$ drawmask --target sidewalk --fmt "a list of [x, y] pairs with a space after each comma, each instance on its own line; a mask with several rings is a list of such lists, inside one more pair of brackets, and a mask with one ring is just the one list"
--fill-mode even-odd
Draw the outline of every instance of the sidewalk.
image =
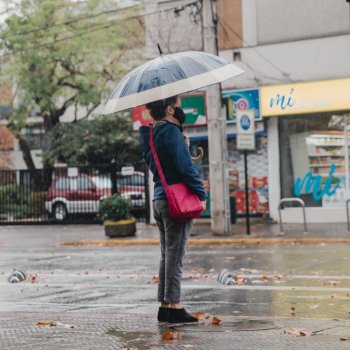
[[[198, 325], [159, 325], [155, 316], [159, 305], [155, 303], [156, 285], [154, 277], [158, 267], [159, 252], [157, 227], [139, 223], [136, 237], [124, 239], [106, 239], [102, 225], [0, 226], [0, 350], [134, 350], [179, 349], [207, 350], [304, 349], [350, 349], [350, 321], [349, 317], [350, 279], [348, 275], [348, 246], [331, 244], [267, 246], [267, 242], [287, 243], [299, 239], [313, 239], [322, 242], [341, 240], [349, 242], [345, 225], [311, 225], [309, 234], [303, 234], [301, 225], [296, 225], [282, 237], [274, 237], [279, 226], [253, 222], [251, 236], [246, 238], [244, 221], [234, 225], [234, 235], [230, 238], [214, 236], [210, 231], [209, 221], [196, 223], [191, 241], [201, 244], [223, 244], [215, 247], [194, 247], [187, 252], [186, 274], [182, 288], [184, 295], [184, 305], [191, 312], [210, 312], [210, 318], [201, 320]], [[241, 278], [251, 279], [251, 283], [229, 286], [219, 284], [215, 277], [224, 268], [238, 272]], [[8, 283], [7, 278], [14, 266], [38, 277], [35, 283], [31, 281], [15, 284]], [[127, 247], [123, 249], [104, 247], [105, 244], [145, 245], [146, 239], [154, 243], [152, 247]], [[88, 240], [103, 247], [67, 247], [61, 244], [76, 242], [84, 244]], [[214, 315], [223, 321], [218, 325], [212, 325]], [[167, 331], [176, 339], [162, 340]], [[231, 240], [242, 246], [225, 246]], [[249, 242], [258, 246], [248, 246]]]
[[[350, 321], [333, 319], [325, 320], [319, 319], [277, 318], [220, 317], [222, 322], [218, 325], [213, 325], [211, 319], [202, 321], [197, 325], [181, 325], [159, 324], [154, 317], [142, 315], [103, 313], [94, 312], [89, 314], [76, 312], [56, 313], [15, 313], [0, 313], [0, 348], [8, 350], [46, 350], [50, 349], [59, 350], [104, 350], [189, 349], [193, 350], [268, 349], [315, 349], [319, 350], [340, 349], [349, 349]], [[164, 340], [163, 337], [175, 338], [171, 340]], [[46, 322], [42, 327], [37, 322]]]
[[[308, 244], [331, 243], [350, 243], [350, 234], [345, 223], [331, 224], [308, 224], [308, 233], [304, 233], [304, 226], [301, 224], [283, 224], [284, 234], [281, 235], [279, 224], [266, 222], [262, 219], [251, 219], [250, 235], [246, 235], [246, 224], [244, 219], [239, 219], [237, 223], [232, 226], [232, 236], [219, 235], [212, 232], [209, 219], [200, 219], [195, 221], [189, 243], [191, 245], [208, 245], [229, 244], [233, 245], [252, 244], [280, 244], [303, 243]], [[71, 246], [78, 246], [82, 245], [99, 246], [150, 245], [159, 245], [159, 239], [157, 226], [153, 224], [137, 223], [137, 233], [135, 237], [116, 238], [112, 239], [105, 237], [101, 234], [99, 239], [91, 239], [87, 238], [82, 240], [72, 240], [62, 243], [62, 245]], [[78, 230], [79, 226], [74, 226]]]

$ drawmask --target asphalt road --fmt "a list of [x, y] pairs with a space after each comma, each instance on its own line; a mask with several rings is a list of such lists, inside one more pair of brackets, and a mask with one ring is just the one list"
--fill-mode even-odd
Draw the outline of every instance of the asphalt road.
[[[97, 226], [32, 226], [0, 227], [0, 307], [2, 311], [45, 312], [79, 311], [86, 312], [100, 312], [113, 310], [124, 313], [149, 315], [156, 314], [158, 306], [155, 301], [156, 293], [156, 277], [158, 268], [159, 248], [154, 246], [104, 247], [60, 247], [59, 243], [84, 239], [103, 239], [103, 227]], [[296, 245], [214, 246], [189, 247], [184, 264], [183, 302], [190, 311], [227, 316], [333, 318], [349, 319], [350, 300], [349, 245], [332, 244]], [[217, 276], [225, 267], [238, 277], [239, 284], [234, 286], [221, 285], [216, 281]], [[14, 284], [10, 284], [7, 279], [13, 268], [21, 269], [34, 278], [34, 283], [27, 281]]]

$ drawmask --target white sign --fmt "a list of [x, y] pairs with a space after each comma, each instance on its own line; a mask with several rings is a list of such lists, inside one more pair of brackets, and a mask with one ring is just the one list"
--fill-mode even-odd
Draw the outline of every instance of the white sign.
[[122, 175], [125, 176], [133, 175], [134, 173], [134, 167], [130, 166], [128, 167], [122, 167], [121, 172]]
[[77, 177], [78, 175], [78, 168], [74, 167], [70, 168], [68, 168], [68, 177]]
[[237, 110], [237, 150], [255, 150], [255, 138], [254, 115], [254, 110]]

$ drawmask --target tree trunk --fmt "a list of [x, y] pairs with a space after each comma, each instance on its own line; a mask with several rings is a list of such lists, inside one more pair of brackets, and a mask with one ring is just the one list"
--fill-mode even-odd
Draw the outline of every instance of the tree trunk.
[[27, 142], [23, 137], [20, 136], [18, 137], [19, 141], [19, 145], [23, 155], [23, 159], [27, 166], [31, 179], [33, 179], [35, 186], [36, 189], [40, 190], [42, 186], [41, 179], [37, 169], [36, 169], [30, 150], [29, 146]]

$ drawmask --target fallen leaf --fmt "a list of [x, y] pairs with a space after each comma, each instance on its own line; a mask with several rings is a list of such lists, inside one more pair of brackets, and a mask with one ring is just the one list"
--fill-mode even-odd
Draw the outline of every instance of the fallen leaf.
[[221, 319], [220, 319], [215, 316], [214, 316], [212, 320], [212, 324], [214, 325], [218, 325], [222, 322]]
[[313, 332], [308, 330], [303, 329], [301, 330], [300, 331], [300, 335], [303, 336], [310, 336], [314, 333]]
[[206, 281], [210, 281], [214, 279], [214, 276], [213, 275], [205, 274], [204, 273], [203, 277]]
[[195, 280], [197, 280], [201, 278], [201, 274], [200, 273], [196, 273], [194, 274], [188, 274], [184, 276], [184, 279]]
[[264, 281], [268, 281], [269, 278], [267, 274], [263, 274], [265, 275], [262, 275], [261, 279]]
[[179, 333], [177, 332], [164, 332], [162, 338], [164, 340], [171, 340], [178, 339], [179, 337]]
[[324, 281], [323, 284], [324, 285], [339, 286], [340, 284], [340, 280], [331, 280], [329, 281]]
[[282, 278], [284, 277], [280, 274], [274, 274], [273, 277], [273, 279], [278, 280], [284, 279]]
[[206, 313], [204, 315], [204, 319], [209, 319], [210, 318], [210, 314]]
[[306, 329], [302, 329], [289, 327], [290, 328], [285, 329], [284, 332], [286, 334], [288, 334], [298, 336], [310, 336], [314, 334], [315, 333], [311, 331]]
[[195, 318], [199, 319], [203, 319], [203, 314], [200, 312], [196, 312], [194, 315]]
[[297, 314], [296, 313], [296, 311], [295, 307], [291, 307], [290, 309], [290, 313], [293, 315]]
[[157, 284], [159, 281], [159, 277], [156, 275], [155, 274], [152, 278], [152, 281], [150, 281], [154, 284]]
[[36, 274], [29, 274], [26, 279], [32, 283], [36, 283], [38, 279], [38, 275]]
[[350, 337], [341, 337], [340, 340], [342, 341], [346, 341], [350, 340]]
[[36, 324], [36, 325], [44, 327], [54, 327], [58, 325], [54, 322], [49, 322], [41, 321]]
[[238, 276], [234, 276], [236, 281], [237, 285], [245, 285], [247, 281], [247, 280], [243, 278]]

